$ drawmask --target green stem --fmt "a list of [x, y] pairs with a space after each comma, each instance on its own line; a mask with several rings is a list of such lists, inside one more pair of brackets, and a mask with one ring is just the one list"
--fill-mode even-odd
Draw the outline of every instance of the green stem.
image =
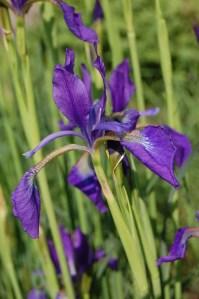
[[167, 26], [165, 21], [162, 15], [162, 13], [159, 0], [155, 0], [156, 6], [156, 11], [157, 29], [158, 39], [160, 54], [160, 60], [163, 78], [165, 87], [166, 95], [167, 107], [168, 117], [168, 121], [169, 125], [170, 125], [178, 129], [179, 129], [180, 125], [179, 118], [176, 101], [174, 97], [173, 86], [172, 64], [171, 57], [171, 53], [169, 44], [169, 40]]
[[134, 235], [130, 232], [128, 227], [124, 220], [116, 200], [111, 190], [109, 185], [105, 174], [101, 166], [100, 151], [96, 148], [92, 155], [92, 159], [97, 176], [102, 188], [103, 193], [106, 199], [114, 221], [116, 227], [127, 257], [132, 273], [135, 284], [137, 294], [138, 298], [144, 298], [148, 293], [148, 284], [146, 276], [145, 268], [144, 263], [142, 258], [141, 249], [140, 251], [138, 240], [134, 226], [132, 226], [133, 231]]
[[112, 58], [112, 66], [114, 67], [119, 63], [121, 62], [123, 54], [122, 51], [122, 46], [121, 48], [122, 43], [120, 41], [120, 37], [118, 33], [118, 31], [116, 27], [117, 26], [116, 19], [115, 20], [112, 11], [113, 13], [113, 8], [112, 8], [109, 0], [102, 0], [103, 9], [105, 17], [106, 31], [107, 29], [108, 38], [111, 50]]
[[47, 286], [48, 293], [50, 294], [51, 299], [54, 299], [58, 293], [59, 289], [59, 286], [57, 281], [56, 276], [55, 270], [50, 257], [47, 245], [47, 241], [43, 232], [40, 227], [40, 238], [37, 240], [35, 240], [33, 241], [35, 246], [36, 252], [40, 253], [39, 254], [39, 257], [41, 262], [45, 277]]
[[122, 0], [123, 7], [123, 11], [127, 30], [127, 34], [129, 46], [129, 48], [134, 74], [136, 88], [137, 102], [138, 108], [141, 112], [145, 110], [145, 106], [143, 92], [142, 82], [140, 66], [137, 47], [136, 36], [134, 25], [133, 14], [133, 1], [131, 0]]

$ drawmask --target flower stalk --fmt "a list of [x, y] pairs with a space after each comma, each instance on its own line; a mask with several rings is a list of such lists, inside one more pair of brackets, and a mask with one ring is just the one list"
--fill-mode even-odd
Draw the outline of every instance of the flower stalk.
[[[132, 65], [134, 74], [136, 88], [136, 92], [137, 100], [138, 110], [143, 111], [145, 110], [145, 106], [144, 99], [142, 82], [140, 66], [137, 47], [136, 35], [134, 26], [133, 13], [133, 7], [132, 0], [122, 0], [123, 9], [124, 17], [127, 29], [127, 33], [129, 48], [131, 60]], [[144, 123], [144, 117], [142, 120], [143, 120]]]
[[144, 298], [148, 293], [148, 284], [146, 276], [145, 268], [142, 256], [141, 249], [139, 245], [138, 237], [136, 233], [135, 224], [132, 217], [132, 221], [131, 232], [124, 218], [117, 202], [117, 201], [112, 192], [106, 176], [103, 169], [101, 165], [100, 152], [99, 148], [95, 148], [95, 150], [92, 155], [92, 159], [97, 176], [102, 188], [103, 193], [106, 199], [111, 213], [116, 227], [127, 257], [132, 272], [133, 280], [134, 280], [136, 293], [138, 297], [136, 298]]

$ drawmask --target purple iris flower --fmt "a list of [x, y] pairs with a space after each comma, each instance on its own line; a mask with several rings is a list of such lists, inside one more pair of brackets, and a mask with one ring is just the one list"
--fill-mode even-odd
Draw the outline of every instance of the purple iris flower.
[[98, 20], [100, 20], [104, 18], [104, 13], [101, 5], [100, 0], [95, 0], [95, 3], [93, 11], [93, 20], [94, 22]]
[[[72, 233], [70, 233], [62, 227], [60, 229], [60, 234], [63, 246], [66, 259], [68, 263], [70, 273], [72, 278], [77, 281], [81, 279], [82, 275], [90, 270], [93, 264], [99, 261], [105, 257], [105, 252], [101, 249], [94, 250], [89, 244], [88, 240], [85, 234], [81, 232], [79, 228]], [[55, 266], [57, 273], [61, 273], [58, 259], [56, 250], [52, 241], [48, 241], [49, 250], [50, 252], [51, 258]], [[118, 262], [116, 258], [111, 258], [107, 264], [112, 270], [117, 270], [117, 262]]]
[[197, 41], [199, 42], [199, 25], [194, 25], [193, 28]]
[[47, 297], [44, 291], [43, 290], [35, 289], [36, 288], [32, 289], [29, 293], [28, 292], [27, 299], [47, 299]]
[[[158, 259], [157, 264], [159, 266], [164, 263], [171, 262], [175, 262], [173, 261], [179, 260], [184, 258], [186, 253], [188, 240], [193, 237], [199, 238], [199, 227], [183, 227], [177, 230], [177, 231], [172, 245], [167, 256], [163, 256]], [[197, 211], [196, 217], [198, 216], [198, 212]]]
[[[79, 189], [93, 202], [100, 212], [105, 212], [107, 208], [102, 196], [101, 187], [99, 183], [92, 164], [91, 156], [98, 138], [109, 134], [109, 139], [114, 138], [110, 149], [115, 150], [119, 149], [119, 153], [125, 153], [125, 149], [131, 153], [147, 167], [168, 183], [175, 187], [180, 186], [174, 172], [174, 165], [180, 167], [184, 164], [191, 152], [191, 146], [187, 137], [177, 132], [165, 125], [149, 125], [138, 129], [137, 122], [142, 115], [154, 115], [158, 112], [156, 108], [141, 112], [134, 109], [126, 109], [130, 99], [135, 92], [135, 88], [130, 78], [130, 71], [128, 62], [126, 59], [114, 69], [107, 83], [105, 76], [105, 67], [102, 60], [98, 55], [94, 63], [94, 67], [100, 72], [104, 85], [104, 89], [101, 98], [97, 101], [92, 102], [92, 97], [91, 78], [85, 66], [82, 67], [82, 80], [74, 72], [74, 52], [69, 49], [66, 52], [66, 60], [64, 65], [56, 65], [53, 78], [53, 95], [55, 103], [62, 114], [67, 118], [69, 122], [65, 130], [54, 133], [43, 139], [40, 144], [33, 149], [25, 154], [26, 157], [31, 157], [40, 149], [51, 141], [64, 136], [76, 136], [82, 139], [87, 145], [85, 152], [76, 164], [72, 168], [68, 176], [68, 182]], [[40, 164], [33, 167], [25, 173], [12, 195], [13, 209], [14, 215], [19, 218], [25, 231], [33, 238], [38, 237], [40, 212], [40, 202], [39, 193], [35, 183], [36, 176], [40, 170], [55, 155], [49, 154], [50, 158], [45, 158], [47, 162], [40, 162]], [[106, 91], [109, 87], [112, 104], [112, 115], [106, 116], [105, 112], [106, 104]]]

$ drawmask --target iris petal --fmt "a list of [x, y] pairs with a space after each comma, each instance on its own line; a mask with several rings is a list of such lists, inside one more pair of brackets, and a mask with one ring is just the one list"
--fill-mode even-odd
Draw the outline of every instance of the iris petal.
[[129, 109], [124, 112], [118, 117], [118, 122], [117, 120], [113, 120], [101, 121], [96, 127], [97, 130], [100, 130], [111, 131], [115, 133], [120, 135], [131, 131], [136, 128], [137, 121], [140, 115], [139, 112], [133, 109]]
[[34, 177], [36, 174], [34, 169], [31, 169], [25, 173], [20, 182], [12, 194], [13, 213], [20, 221], [25, 231], [33, 238], [38, 238], [39, 234], [40, 207], [40, 199], [39, 192], [35, 184], [34, 183]]
[[174, 173], [174, 167], [176, 154], [178, 149], [172, 140], [172, 136], [166, 126], [147, 126], [142, 129], [132, 131], [132, 133], [126, 135], [122, 141], [122, 145], [128, 150], [139, 160], [146, 166], [155, 173], [163, 179], [168, 182], [174, 187], [178, 187], [179, 185]]
[[157, 264], [158, 266], [162, 264], [162, 263], [171, 262], [184, 258], [186, 253], [187, 245], [188, 240], [192, 237], [196, 237], [199, 238], [199, 228], [193, 227], [181, 227], [176, 233], [173, 244], [172, 245], [168, 255], [166, 256], [160, 257], [157, 262]]
[[135, 91], [135, 87], [133, 83], [130, 78], [130, 70], [129, 63], [127, 59], [126, 59], [114, 69], [111, 75], [109, 82], [109, 87], [110, 89], [112, 102], [113, 112], [120, 112], [124, 110], [127, 106], [131, 98]]
[[166, 129], [169, 135], [170, 135], [173, 142], [177, 149], [175, 157], [175, 162], [178, 167], [180, 167], [184, 165], [190, 155], [192, 151], [191, 143], [190, 142], [186, 136], [174, 130], [167, 126], [165, 126], [165, 131]]
[[75, 75], [67, 71], [63, 66], [57, 65], [54, 70], [53, 83], [53, 94], [55, 102], [58, 108], [68, 119], [72, 123], [79, 127], [83, 130], [87, 125], [87, 120], [90, 108], [91, 103], [85, 86], [83, 82]]
[[94, 252], [91, 246], [89, 245], [88, 240], [85, 234], [81, 232], [81, 230], [80, 229], [76, 229], [73, 234], [72, 237], [75, 255], [76, 266], [78, 270], [78, 274], [80, 274], [80, 275], [84, 273], [91, 267], [93, 262], [94, 262]]
[[102, 197], [102, 193], [100, 185], [98, 181], [95, 173], [90, 164], [89, 157], [87, 154], [84, 154], [75, 166], [73, 166], [68, 176], [68, 182], [82, 191], [95, 205], [98, 209], [99, 211], [103, 213], [107, 211], [107, 210], [106, 206]]
[[44, 138], [34, 149], [27, 152], [23, 154], [26, 158], [30, 158], [31, 157], [39, 150], [45, 146], [52, 141], [58, 138], [65, 136], [77, 136], [83, 139], [84, 138], [80, 133], [73, 131], [60, 131], [51, 134]]
[[82, 20], [80, 13], [77, 13], [73, 7], [62, 1], [57, 1], [58, 4], [62, 11], [64, 15], [64, 19], [70, 31], [77, 37], [81, 40], [84, 41], [94, 44], [94, 43], [98, 43], [98, 37], [96, 33], [93, 29], [86, 27]]

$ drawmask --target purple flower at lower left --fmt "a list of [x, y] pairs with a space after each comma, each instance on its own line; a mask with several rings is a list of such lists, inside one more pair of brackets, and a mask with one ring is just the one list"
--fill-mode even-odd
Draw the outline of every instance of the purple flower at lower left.
[[[91, 269], [93, 264], [99, 261], [105, 257], [105, 252], [103, 249], [99, 249], [95, 250], [89, 243], [86, 235], [78, 228], [74, 232], [70, 233], [63, 227], [60, 227], [60, 234], [63, 246], [66, 259], [68, 263], [69, 270], [72, 278], [77, 281], [77, 280], [81, 280], [82, 275], [86, 273]], [[58, 274], [61, 274], [61, 271], [57, 254], [54, 243], [49, 239], [48, 244], [50, 255], [55, 267]], [[108, 262], [108, 266], [112, 269], [116, 270], [117, 259], [111, 258]]]

